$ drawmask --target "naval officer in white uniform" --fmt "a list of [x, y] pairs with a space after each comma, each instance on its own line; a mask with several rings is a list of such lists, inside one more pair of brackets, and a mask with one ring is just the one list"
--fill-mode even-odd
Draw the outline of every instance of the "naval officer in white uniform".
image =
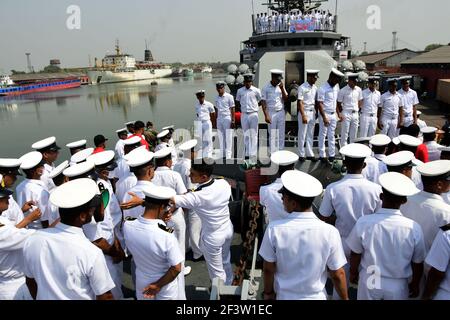
[[256, 159], [258, 150], [258, 124], [259, 120], [258, 115], [259, 106], [262, 99], [261, 91], [252, 85], [253, 81], [253, 74], [244, 74], [244, 86], [238, 90], [236, 97], [236, 103], [242, 114], [241, 119], [242, 130], [244, 131], [245, 151], [245, 156], [251, 158]]
[[307, 79], [305, 83], [300, 86], [298, 90], [298, 100], [297, 104], [298, 118], [298, 146], [300, 161], [304, 161], [306, 156], [309, 160], [313, 160], [314, 157], [313, 146], [314, 131], [316, 122], [316, 110], [317, 88], [315, 84], [318, 78], [319, 70], [306, 70]]
[[119, 139], [116, 144], [115, 147], [116, 157], [117, 155], [118, 159], [122, 158], [125, 155], [124, 150], [124, 142], [127, 138], [128, 136], [128, 132], [126, 128], [124, 128], [116, 130], [116, 134], [117, 134]]
[[288, 95], [282, 81], [284, 72], [281, 70], [273, 69], [270, 70], [271, 76], [271, 81], [262, 88], [261, 93], [261, 101], [266, 123], [268, 124], [270, 149], [271, 153], [284, 149], [285, 141], [285, 133], [286, 113], [283, 105], [288, 101]]
[[202, 153], [204, 157], [211, 157], [213, 149], [212, 132], [212, 122], [215, 122], [215, 110], [213, 104], [205, 100], [205, 90], [200, 90], [195, 93], [198, 100], [195, 106], [196, 116], [196, 128], [197, 134], [200, 138], [202, 142]]
[[61, 186], [52, 192], [50, 200], [59, 210], [61, 221], [53, 228], [37, 231], [25, 241], [23, 252], [24, 258], [25, 274], [27, 278], [27, 285], [33, 298], [39, 300], [109, 300], [114, 299], [110, 291], [115, 287], [108, 270], [103, 253], [87, 239], [83, 233], [82, 226], [90, 222], [94, 212], [100, 204], [97, 184], [90, 179], [77, 179]]
[[403, 106], [403, 99], [401, 95], [397, 92], [397, 83], [398, 79], [394, 78], [388, 80], [389, 90], [381, 96], [381, 101], [377, 116], [378, 120], [378, 126], [380, 129], [382, 134], [386, 134], [392, 139], [399, 135], [399, 114], [400, 110]]
[[283, 186], [281, 190], [284, 208], [289, 214], [287, 218], [270, 223], [265, 233], [259, 253], [264, 260], [264, 299], [269, 300], [275, 299], [280, 300], [327, 300], [325, 288], [328, 271], [333, 279], [335, 288], [342, 299], [348, 299], [345, 274], [343, 267], [347, 262], [338, 231], [333, 227], [319, 220], [312, 211], [312, 204], [315, 198], [323, 192], [322, 184], [315, 178], [305, 173], [298, 171], [286, 171], [281, 178]]
[[413, 124], [417, 124], [417, 107], [419, 103], [418, 97], [416, 91], [410, 88], [410, 80], [413, 78], [410, 76], [399, 77], [400, 82], [401, 80], [402, 88], [398, 92], [402, 97], [403, 102], [402, 107], [400, 110], [399, 119], [399, 127], [408, 127]]
[[406, 300], [409, 296], [413, 298], [419, 296], [419, 285], [423, 272], [423, 264], [426, 254], [424, 239], [420, 225], [402, 215], [399, 209], [402, 204], [406, 203], [408, 197], [419, 192], [412, 181], [400, 173], [390, 172], [380, 175], [380, 183], [383, 189], [382, 199], [383, 203], [382, 207], [373, 214], [364, 216], [359, 219], [346, 240], [347, 245], [351, 249], [350, 272], [350, 283], [358, 283], [358, 300]]
[[347, 73], [348, 85], [343, 88], [339, 91], [337, 103], [337, 111], [339, 120], [341, 123], [341, 147], [342, 147], [348, 144], [348, 139], [352, 144], [357, 137], [357, 135], [359, 124], [359, 112], [363, 103], [363, 97], [361, 88], [357, 86], [358, 73]]
[[217, 129], [219, 138], [220, 148], [220, 156], [228, 159], [232, 159], [233, 131], [235, 124], [235, 106], [234, 97], [230, 94], [225, 91], [226, 82], [221, 81], [216, 83], [216, 87], [218, 94], [215, 101], [215, 106], [217, 110]]
[[439, 160], [441, 157], [441, 150], [439, 150], [439, 145], [436, 141], [436, 134], [438, 130], [437, 128], [433, 127], [423, 127], [425, 128], [421, 128], [421, 132], [423, 135], [423, 142], [427, 149], [428, 153], [428, 160], [431, 161]]
[[[47, 190], [47, 185], [40, 179], [43, 173], [44, 169], [43, 157], [41, 153], [36, 151], [34, 151], [24, 155], [20, 158], [21, 164], [20, 168], [25, 173], [26, 177], [16, 188], [17, 200], [19, 207], [23, 207], [28, 201], [33, 201], [34, 205], [26, 212], [24, 213], [25, 217], [36, 209], [39, 209], [41, 213], [45, 212], [49, 197], [49, 193]], [[36, 220], [28, 226], [28, 228], [39, 229], [49, 226], [44, 221]]]
[[319, 155], [322, 162], [326, 161], [325, 144], [325, 139], [328, 138], [328, 147], [329, 161], [334, 161], [335, 157], [335, 132], [337, 124], [337, 118], [336, 114], [337, 108], [337, 101], [339, 90], [339, 84], [344, 75], [338, 69], [333, 68], [329, 76], [328, 81], [319, 88], [317, 99], [319, 106]]
[[[13, 221], [9, 220], [3, 213], [8, 210], [10, 199], [12, 199], [13, 192], [0, 186], [0, 300], [27, 300], [32, 299], [25, 283], [25, 277], [23, 271], [23, 255], [22, 251], [25, 240], [36, 231], [23, 228], [19, 230], [19, 227], [15, 226]], [[0, 182], [4, 178], [0, 175]]]
[[286, 218], [288, 214], [285, 210], [282, 201], [281, 195], [279, 192], [282, 186], [281, 176], [285, 171], [294, 170], [295, 166], [299, 159], [299, 156], [292, 152], [284, 150], [283, 151], [279, 151], [272, 154], [270, 159], [273, 166], [277, 167], [277, 179], [270, 184], [261, 186], [259, 194], [260, 196], [260, 204], [264, 206], [265, 222], [267, 225], [271, 222]]
[[409, 151], [400, 151], [386, 157], [383, 161], [386, 165], [389, 172], [397, 172], [402, 174], [406, 176], [414, 182], [416, 186], [419, 190], [423, 190], [423, 185], [421, 179], [421, 177], [416, 168], [416, 164], [414, 163], [415, 157], [413, 153]]
[[71, 156], [82, 150], [86, 149], [87, 141], [88, 140], [83, 139], [81, 140], [76, 141], [66, 144], [66, 147], [69, 148], [70, 154]]
[[[162, 300], [185, 300], [184, 287], [180, 288], [178, 279], [181, 275], [183, 279], [182, 268], [184, 260], [184, 256], [180, 251], [177, 240], [170, 229], [166, 227], [165, 220], [170, 211], [170, 199], [176, 195], [175, 190], [165, 187], [145, 186], [141, 189], [145, 197], [144, 202], [145, 209], [143, 214], [133, 221], [126, 221], [124, 225], [124, 230], [126, 245], [130, 251], [136, 264], [136, 295], [139, 300], [149, 299]], [[179, 294], [181, 290], [184, 294]]]
[[54, 164], [58, 159], [60, 147], [56, 143], [56, 137], [50, 137], [35, 143], [30, 147], [35, 150], [41, 153], [43, 157], [44, 170], [40, 179], [44, 182], [47, 191], [49, 191], [55, 187], [51, 179], [47, 177], [54, 168], [55, 168]]
[[371, 182], [378, 183], [378, 179], [381, 174], [388, 172], [386, 165], [383, 161], [386, 157], [387, 147], [391, 143], [391, 139], [387, 135], [380, 134], [372, 136], [369, 142], [371, 146], [373, 154], [365, 160], [366, 166], [363, 170], [362, 173], [365, 178]]
[[434, 240], [439, 230], [439, 228], [450, 223], [450, 205], [445, 203], [441, 195], [447, 191], [449, 187], [450, 167], [450, 160], [438, 160], [417, 166], [417, 169], [421, 176], [423, 184], [423, 191], [408, 198], [408, 202], [400, 207], [400, 210], [404, 216], [417, 222], [422, 228], [424, 234], [426, 249], [428, 253]]
[[450, 300], [450, 225], [443, 226], [441, 231], [439, 231], [426, 258], [425, 263], [432, 267], [428, 273], [427, 282], [425, 286], [425, 291], [423, 297], [426, 300], [430, 299], [437, 300]]
[[360, 124], [359, 137], [371, 137], [375, 135], [378, 121], [377, 114], [381, 101], [381, 93], [377, 89], [377, 84], [379, 80], [379, 77], [369, 77], [368, 84], [368, 88], [362, 91], [363, 99], [363, 104], [361, 110]]
[[[344, 164], [347, 168], [347, 174], [340, 180], [331, 184], [327, 187], [319, 210], [322, 220], [336, 226], [341, 237], [344, 250], [347, 259], [350, 259], [350, 248], [346, 245], [345, 240], [357, 221], [363, 216], [372, 214], [381, 207], [380, 195], [382, 191], [379, 185], [365, 179], [361, 173], [365, 165], [365, 159], [372, 154], [370, 148], [362, 144], [350, 144], [340, 149], [340, 153], [345, 157]], [[349, 264], [345, 268], [348, 277]], [[334, 292], [334, 299], [339, 297]]]

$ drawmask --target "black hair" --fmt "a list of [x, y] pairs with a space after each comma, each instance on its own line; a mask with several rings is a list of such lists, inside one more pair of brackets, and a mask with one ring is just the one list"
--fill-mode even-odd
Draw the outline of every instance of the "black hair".
[[163, 158], [156, 159], [155, 161], [156, 167], [160, 167], [164, 166], [164, 163], [168, 160], [172, 160], [172, 157], [171, 152], [170, 154]]
[[144, 200], [144, 205], [146, 209], [155, 209], [161, 206], [162, 205], [166, 206], [170, 204], [170, 199], [158, 199], [150, 198], [146, 197]]
[[73, 208], [59, 208], [59, 212], [61, 217], [61, 221], [64, 223], [73, 221], [79, 214], [83, 212], [87, 212], [92, 208], [97, 208], [101, 206], [101, 196], [99, 195], [95, 195], [90, 201], [83, 205]]
[[448, 178], [449, 174], [450, 173], [445, 173], [447, 174], [442, 174], [444, 175], [429, 177], [431, 176], [421, 176], [421, 179], [424, 186], [426, 185], [430, 185], [436, 182], [441, 180], [445, 180]]
[[148, 163], [138, 167], [130, 167], [130, 171], [135, 174], [137, 178], [144, 176], [150, 168], [150, 167], [154, 167], [154, 165], [153, 161], [152, 161]]
[[66, 177], [62, 174], [59, 174], [59, 175], [53, 178], [52, 177], [53, 182], [57, 187], [63, 184], [64, 182], [64, 178]]
[[347, 171], [350, 172], [358, 171], [363, 169], [364, 168], [365, 158], [357, 158], [345, 157], [344, 162], [347, 167]]
[[387, 166], [388, 172], [393, 172], [402, 173], [404, 169], [408, 168], [412, 168], [412, 164], [410, 161], [410, 163], [402, 165], [396, 166]]
[[387, 146], [388, 145], [382, 146], [373, 146], [372, 144], [372, 150], [374, 154], [384, 154], [386, 152]]
[[315, 197], [303, 197], [295, 194], [283, 187], [282, 190], [282, 194], [284, 194], [294, 201], [298, 203], [302, 209], [307, 209], [311, 208], [315, 199]]
[[418, 137], [420, 132], [420, 128], [417, 124], [413, 124], [406, 128], [405, 134], [415, 137]]
[[281, 164], [278, 169], [278, 176], [282, 177], [280, 176], [287, 171], [294, 170], [295, 166], [295, 163], [290, 165], [285, 166], [281, 166]]
[[206, 159], [201, 159], [201, 163], [197, 163], [199, 159], [195, 160], [191, 160], [191, 169], [209, 177], [213, 174], [214, 168], [213, 160], [205, 158]]
[[145, 124], [141, 121], [136, 121], [134, 125], [134, 129], [137, 130], [145, 128]]
[[424, 142], [434, 141], [436, 137], [436, 133], [434, 132], [430, 133], [425, 133], [423, 134], [423, 138]]

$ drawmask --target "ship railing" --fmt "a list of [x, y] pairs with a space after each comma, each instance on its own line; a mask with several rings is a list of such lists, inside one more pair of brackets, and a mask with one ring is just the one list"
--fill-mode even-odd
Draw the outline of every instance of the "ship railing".
[[277, 33], [290, 33], [313, 32], [323, 31], [328, 32], [337, 32], [337, 23], [338, 17], [333, 15], [333, 23], [328, 22], [330, 21], [320, 22], [316, 20], [299, 19], [294, 22], [284, 22], [281, 24], [278, 23], [274, 25], [272, 24], [265, 25], [258, 22], [256, 17], [252, 16], [253, 24], [253, 34], [256, 35], [268, 34]]

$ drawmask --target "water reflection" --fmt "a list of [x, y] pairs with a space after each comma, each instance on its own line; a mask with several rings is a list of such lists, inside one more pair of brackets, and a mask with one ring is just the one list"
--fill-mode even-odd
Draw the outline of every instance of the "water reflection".
[[7, 104], [0, 104], [0, 121], [5, 122], [12, 119], [12, 118], [17, 116], [18, 112], [18, 105], [14, 103], [11, 103]]

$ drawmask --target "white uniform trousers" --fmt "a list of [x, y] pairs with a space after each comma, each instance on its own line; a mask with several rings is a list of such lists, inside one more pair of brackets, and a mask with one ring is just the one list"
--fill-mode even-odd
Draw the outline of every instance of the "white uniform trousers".
[[197, 213], [193, 210], [189, 210], [188, 214], [186, 216], [187, 221], [186, 246], [191, 248], [193, 253], [193, 258], [196, 259], [200, 258], [203, 254], [200, 248], [201, 225], [201, 220]]
[[[305, 152], [307, 157], [314, 157], [313, 148], [313, 143], [315, 123], [316, 122], [315, 113], [315, 109], [309, 110], [304, 110], [306, 116], [307, 116], [308, 120], [307, 124], [303, 124], [303, 122], [300, 112], [298, 115], [298, 129], [299, 127], [298, 136], [298, 148], [300, 157], [305, 157]], [[306, 153], [305, 150], [305, 141], [306, 143]]]
[[376, 281], [373, 279], [376, 275], [367, 274], [366, 270], [361, 270], [359, 274], [359, 279], [357, 296], [357, 300], [408, 300], [409, 294], [408, 279], [397, 279], [382, 277], [380, 277], [379, 282], [379, 288], [373, 288], [369, 289], [367, 286], [376, 287]]
[[210, 120], [205, 120], [207, 121], [196, 121], [196, 135], [197, 137], [201, 137], [202, 145], [202, 153], [203, 157], [211, 157], [212, 155], [213, 148], [212, 135], [212, 124]]
[[230, 222], [220, 227], [220, 229], [214, 232], [210, 232], [207, 230], [202, 229], [202, 232], [200, 245], [205, 258], [209, 275], [211, 281], [218, 277], [224, 281], [225, 285], [231, 285], [233, 278], [233, 274], [231, 264], [231, 254], [230, 249], [233, 236], [233, 226]]
[[0, 300], [32, 300], [31, 296], [25, 282], [25, 276], [20, 278], [6, 281], [0, 281]]
[[271, 119], [271, 124], [268, 125], [269, 133], [270, 149], [271, 153], [273, 153], [280, 150], [284, 150], [285, 144], [285, 131], [286, 115], [284, 109], [279, 111], [269, 110], [269, 115]]
[[360, 124], [359, 137], [371, 137], [376, 134], [377, 124], [378, 119], [376, 113], [372, 114], [366, 113], [362, 113], [360, 119]]
[[383, 126], [381, 133], [387, 135], [392, 139], [398, 136], [398, 131], [397, 127], [398, 123], [398, 118], [397, 116], [393, 117], [387, 117], [383, 116], [381, 119], [381, 123]]
[[217, 121], [217, 128], [219, 139], [220, 149], [220, 153], [221, 157], [226, 157], [227, 159], [231, 159], [232, 155], [233, 130], [230, 128], [231, 124], [231, 117], [228, 117], [224, 118], [219, 118]]
[[337, 125], [337, 119], [335, 113], [325, 113], [330, 123], [328, 127], [325, 127], [321, 114], [319, 117], [319, 156], [322, 158], [326, 158], [325, 147], [325, 139], [328, 138], [328, 151], [329, 157], [335, 157], [335, 133]]
[[342, 147], [348, 144], [347, 140], [349, 139], [350, 143], [353, 143], [354, 141], [357, 137], [358, 128], [359, 124], [359, 115], [357, 111], [351, 112], [346, 111], [342, 112], [343, 120], [341, 123], [341, 147]]
[[123, 263], [114, 264], [111, 256], [105, 255], [106, 264], [109, 271], [111, 277], [116, 287], [111, 290], [115, 300], [119, 300], [123, 298], [122, 287], [121, 289], [122, 283], [123, 267]]
[[403, 125], [404, 127], [408, 127], [412, 125], [414, 122], [414, 118], [412, 113], [410, 114], [404, 114], [403, 121]]
[[255, 157], [255, 159], [257, 155], [258, 137], [258, 112], [251, 113], [243, 113], [241, 118], [241, 122], [242, 128], [244, 132], [245, 148], [245, 155], [251, 157]]

